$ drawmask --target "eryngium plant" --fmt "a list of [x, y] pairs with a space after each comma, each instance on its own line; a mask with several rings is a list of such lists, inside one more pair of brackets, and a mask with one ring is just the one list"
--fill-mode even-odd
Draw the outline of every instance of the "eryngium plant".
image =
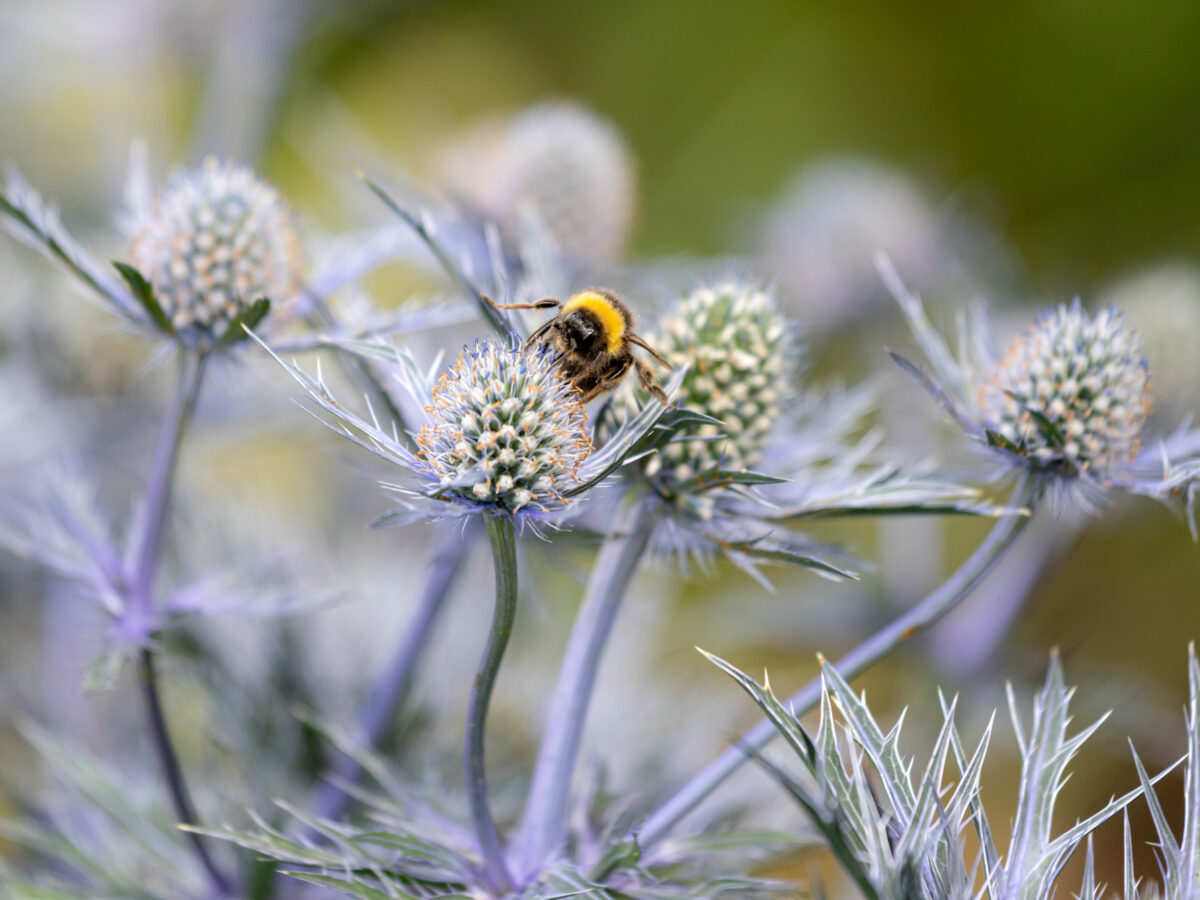
[[277, 191], [260, 180], [249, 167], [209, 157], [196, 169], [179, 171], [160, 194], [135, 235], [129, 253], [130, 264], [146, 278], [171, 328], [188, 344], [207, 345], [222, 337], [236, 318], [243, 316], [251, 303], [261, 297], [269, 298], [278, 309], [298, 296], [301, 279], [301, 251], [288, 208]]
[[[880, 726], [861, 695], [855, 693], [832, 666], [823, 661], [819, 728], [814, 736], [770, 690], [720, 658], [705, 654], [743, 687], [783, 736], [801, 764], [800, 778], [758, 756], [759, 761], [800, 806], [863, 895], [874, 900], [942, 900], [1048, 900], [1065, 892], [1059, 877], [1068, 859], [1089, 840], [1093, 831], [1146, 792], [1153, 798], [1152, 782], [1138, 764], [1142, 784], [1056, 835], [1051, 824], [1059, 793], [1069, 777], [1068, 766], [1083, 744], [1101, 725], [1104, 718], [1068, 736], [1070, 689], [1066, 687], [1057, 654], [1052, 656], [1044, 685], [1034, 700], [1032, 723], [1027, 730], [1010, 689], [1010, 713], [1022, 761], [1019, 794], [1007, 851], [1001, 855], [980, 797], [980, 778], [992, 731], [990, 721], [974, 751], [968, 757], [954, 722], [954, 703], [942, 699], [943, 723], [928, 761], [919, 770], [900, 752], [901, 717], [889, 731]], [[1197, 747], [1195, 716], [1197, 680], [1192, 656], [1191, 756]], [[1090, 852], [1083, 896], [1096, 896]], [[966, 831], [973, 831], [983, 848], [977, 856], [967, 851]], [[947, 785], [946, 765], [952, 759], [959, 775], [953, 787]], [[1193, 879], [1173, 867], [1170, 877]]]

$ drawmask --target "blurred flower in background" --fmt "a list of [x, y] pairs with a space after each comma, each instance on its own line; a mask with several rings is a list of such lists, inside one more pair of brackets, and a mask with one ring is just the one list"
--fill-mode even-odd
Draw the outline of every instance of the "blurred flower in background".
[[532, 223], [541, 226], [570, 264], [592, 271], [617, 260], [629, 239], [636, 203], [637, 181], [634, 160], [623, 136], [609, 120], [577, 103], [561, 101], [534, 105], [505, 117], [477, 125], [449, 145], [443, 158], [444, 177], [451, 192], [484, 217], [498, 224], [502, 234], [515, 243]]
[[1164, 430], [1174, 429], [1186, 417], [1194, 418], [1200, 411], [1200, 270], [1194, 265], [1176, 263], [1156, 266], [1127, 275], [1105, 288], [1096, 300], [1098, 304], [1111, 305], [1123, 310], [1128, 321], [1142, 336], [1146, 356], [1152, 363], [1151, 371], [1155, 401], [1154, 418]]
[[953, 264], [953, 230], [940, 216], [917, 183], [901, 171], [867, 158], [833, 158], [806, 164], [785, 187], [780, 198], [765, 217], [762, 237], [767, 269], [779, 276], [782, 296], [814, 331], [825, 332], [844, 327], [886, 307], [887, 296], [870, 261], [875, 252], [886, 252], [912, 282], [924, 285], [947, 274], [947, 267]]

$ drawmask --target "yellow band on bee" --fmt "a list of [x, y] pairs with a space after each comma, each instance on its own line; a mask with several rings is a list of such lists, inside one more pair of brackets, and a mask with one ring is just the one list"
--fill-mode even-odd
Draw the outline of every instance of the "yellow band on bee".
[[625, 318], [609, 299], [594, 291], [585, 291], [572, 296], [563, 307], [562, 314], [566, 315], [577, 309], [587, 309], [598, 317], [605, 331], [607, 339], [607, 353], [616, 354], [621, 348], [625, 330]]

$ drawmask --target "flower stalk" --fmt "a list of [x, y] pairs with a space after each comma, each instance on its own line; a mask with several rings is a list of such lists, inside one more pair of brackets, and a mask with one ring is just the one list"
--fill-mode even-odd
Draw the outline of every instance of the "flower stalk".
[[[388, 729], [395, 721], [413, 686], [418, 665], [472, 543], [473, 528], [466, 534], [452, 528], [445, 528], [437, 534], [429, 568], [429, 576], [413, 619], [404, 630], [392, 656], [368, 695], [360, 714], [357, 734], [367, 747], [378, 748]], [[362, 766], [350, 756], [341, 755], [317, 795], [314, 805], [315, 815], [327, 819], [339, 819], [345, 812], [351, 800], [347, 788], [362, 776]]]
[[197, 401], [208, 360], [207, 352], [186, 350], [181, 353], [179, 375], [174, 396], [162, 425], [152, 459], [139, 524], [140, 530], [132, 563], [129, 589], [131, 605], [126, 614], [134, 618], [136, 627], [147, 631], [140, 637], [145, 638], [153, 627], [153, 589], [159, 565], [176, 470], [184, 435]]
[[[1029, 523], [1044, 486], [1042, 478], [1033, 472], [1025, 472], [1014, 491], [1009, 504], [1014, 508], [1030, 510], [1028, 515], [1009, 515], [1000, 519], [972, 555], [940, 586], [919, 603], [852, 650], [834, 665], [847, 681], [862, 674], [912, 638], [928, 629], [960, 604], [1004, 556]], [[639, 845], [644, 850], [663, 838], [693, 809], [750, 758], [748, 753], [764, 748], [778, 732], [769, 720], [763, 719], [729, 749], [688, 782], [662, 806], [646, 819], [638, 834]], [[807, 684], [784, 704], [797, 716], [803, 715], [820, 700], [822, 680], [818, 677]]]
[[189, 829], [196, 827], [199, 821], [176, 753], [167, 728], [155, 672], [153, 653], [144, 647], [139, 654], [139, 681], [154, 749], [180, 825], [188, 826], [187, 838], [206, 873], [217, 897], [231, 897], [234, 893], [231, 883], [214, 862], [201, 835]]
[[[144, 644], [156, 627], [154, 604], [154, 585], [160, 563], [168, 515], [182, 443], [199, 395], [208, 360], [207, 351], [182, 350], [175, 392], [162, 425], [153, 455], [139, 522], [139, 530], [127, 582], [127, 605], [123, 626], [126, 636], [144, 642], [139, 656], [139, 680], [151, 738], [166, 787], [180, 824], [193, 827], [199, 824], [183, 773], [168, 730], [158, 688], [152, 650]], [[232, 895], [232, 884], [215, 864], [200, 834], [190, 833], [189, 840], [218, 897]]]
[[486, 516], [487, 528], [493, 554], [496, 588], [492, 623], [474, 680], [469, 701], [465, 740], [464, 769], [471, 819], [482, 858], [483, 878], [493, 892], [502, 894], [511, 890], [513, 882], [488, 800], [484, 750], [486, 722], [490, 701], [502, 659], [513, 629], [517, 602], [517, 572], [515, 530], [511, 517], [501, 514]]
[[594, 565], [582, 605], [578, 611], [546, 717], [546, 724], [535, 766], [517, 851], [517, 868], [522, 879], [533, 879], [565, 840], [572, 779], [578, 759], [583, 731], [601, 659], [627, 590], [645, 552], [657, 518], [657, 503], [651, 494], [637, 497], [604, 543]]

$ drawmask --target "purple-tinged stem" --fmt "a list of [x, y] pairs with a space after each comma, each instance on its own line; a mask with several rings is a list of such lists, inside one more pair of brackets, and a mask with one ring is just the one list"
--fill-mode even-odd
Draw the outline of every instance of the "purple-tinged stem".
[[197, 400], [208, 358], [207, 353], [185, 350], [181, 352], [179, 376], [175, 392], [160, 431], [152, 459], [138, 524], [140, 529], [131, 565], [129, 614], [134, 618], [136, 626], [152, 629], [154, 584], [160, 562], [167, 516], [174, 484], [174, 477], [184, 434]]
[[[1032, 518], [1033, 507], [1041, 492], [1041, 484], [1036, 474], [1026, 473], [1015, 489], [1010, 503], [1011, 507], [1030, 509], [1030, 515], [1009, 515], [999, 520], [976, 551], [940, 586], [914, 607], [890, 623], [847, 654], [835, 664], [836, 669], [848, 680], [861, 674], [916, 635], [926, 630], [963, 601], [1001, 559]], [[747, 748], [758, 750], [766, 746], [777, 733], [771, 721], [764, 719], [683, 787], [662, 806], [646, 819], [636, 836], [643, 852], [666, 836], [682, 818], [706, 798], [748, 759]], [[810, 710], [820, 699], [821, 680], [818, 676], [793, 696], [785, 704], [797, 717]]]
[[[474, 522], [464, 531], [450, 527], [437, 533], [429, 568], [429, 576], [415, 614], [404, 630], [390, 660], [371, 689], [361, 710], [356, 738], [369, 748], [378, 748], [411, 691], [417, 667], [458, 573], [461, 569], [475, 534]], [[330, 776], [318, 792], [314, 805], [316, 816], [335, 820], [343, 815], [351, 801], [347, 786], [356, 782], [362, 775], [362, 766], [349, 755], [340, 755]]]
[[628, 588], [648, 544], [655, 520], [654, 500], [642, 495], [633, 504], [603, 545], [597, 557], [565, 651], [555, 690], [548, 708], [521, 831], [516, 850], [515, 866], [522, 881], [533, 879], [565, 841], [571, 790], [588, 710], [602, 656]]
[[489, 889], [498, 896], [512, 891], [513, 882], [488, 800], [484, 756], [486, 721], [491, 697], [501, 662], [513, 628], [517, 603], [517, 569], [515, 532], [512, 520], [505, 515], [487, 515], [486, 522], [493, 553], [496, 585], [493, 618], [470, 694], [464, 752], [464, 771], [472, 824], [482, 858], [482, 876]]
[[[207, 353], [185, 350], [181, 352], [179, 376], [175, 392], [162, 425], [152, 458], [139, 520], [139, 528], [128, 581], [124, 628], [127, 635], [147, 639], [156, 626], [153, 592], [162, 550], [166, 523], [182, 441], [198, 397], [208, 359]], [[158, 688], [151, 650], [143, 645], [139, 659], [139, 680], [152, 740], [164, 780], [180, 823], [192, 826], [199, 825], [167, 727]], [[232, 882], [216, 867], [201, 836], [191, 833], [189, 839], [217, 897], [232, 896]]]
[[[152, 651], [143, 648], [139, 657], [139, 680], [152, 740], [164, 780], [168, 788], [179, 824], [195, 827], [199, 823], [179, 762], [169, 735], [158, 689]], [[215, 897], [231, 897], [234, 893], [232, 884], [214, 862], [203, 839], [199, 834], [189, 831], [187, 837], [210, 880]]]

